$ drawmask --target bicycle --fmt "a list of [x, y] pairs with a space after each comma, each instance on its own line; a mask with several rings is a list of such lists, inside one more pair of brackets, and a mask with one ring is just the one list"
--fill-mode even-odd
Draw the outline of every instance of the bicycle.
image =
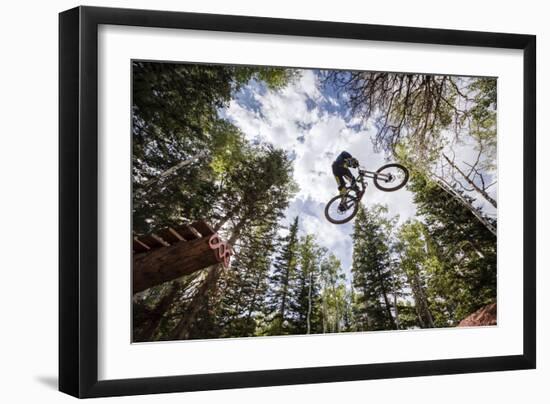
[[325, 208], [325, 216], [330, 223], [337, 224], [341, 224], [349, 222], [358, 212], [361, 200], [366, 190], [366, 178], [372, 178], [375, 186], [379, 189], [386, 192], [392, 192], [401, 189], [408, 182], [409, 176], [409, 172], [407, 168], [400, 164], [396, 163], [392, 163], [381, 166], [376, 172], [367, 170], [361, 167], [358, 168], [359, 175], [351, 185], [347, 186], [344, 193], [334, 197], [328, 202]]

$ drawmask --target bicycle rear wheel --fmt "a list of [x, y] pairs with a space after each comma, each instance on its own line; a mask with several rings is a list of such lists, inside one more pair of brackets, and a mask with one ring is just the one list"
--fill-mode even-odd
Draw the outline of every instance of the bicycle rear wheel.
[[325, 216], [330, 223], [337, 224], [343, 224], [349, 222], [357, 213], [359, 208], [360, 198], [359, 196], [339, 195], [331, 199], [327, 204], [325, 208]]

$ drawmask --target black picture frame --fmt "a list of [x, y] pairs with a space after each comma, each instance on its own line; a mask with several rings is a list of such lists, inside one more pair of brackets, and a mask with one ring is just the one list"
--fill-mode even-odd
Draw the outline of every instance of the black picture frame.
[[[59, 390], [80, 398], [299, 384], [510, 370], [536, 368], [536, 163], [535, 158], [536, 136], [536, 36], [528, 35], [418, 28], [315, 21], [126, 9], [78, 7], [59, 14], [59, 218]], [[523, 351], [522, 355], [323, 367], [271, 370], [98, 381], [98, 82], [98, 28], [99, 24], [301, 36], [447, 45], [455, 45], [523, 50], [523, 140], [524, 144], [523, 167], [524, 172], [523, 205]]]

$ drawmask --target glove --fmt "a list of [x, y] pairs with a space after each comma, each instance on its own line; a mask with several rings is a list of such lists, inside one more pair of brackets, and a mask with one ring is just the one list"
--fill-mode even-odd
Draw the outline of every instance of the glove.
[[350, 167], [355, 168], [357, 168], [359, 165], [359, 163], [357, 159], [355, 158], [351, 158], [350, 161]]

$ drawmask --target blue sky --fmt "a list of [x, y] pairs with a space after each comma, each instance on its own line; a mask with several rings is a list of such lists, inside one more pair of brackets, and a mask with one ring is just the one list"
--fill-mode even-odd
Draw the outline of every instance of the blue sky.
[[[374, 133], [371, 125], [351, 116], [345, 105], [346, 94], [339, 94], [332, 89], [322, 86], [319, 80], [319, 70], [302, 70], [298, 79], [282, 90], [270, 91], [261, 84], [253, 81], [239, 91], [222, 114], [239, 127], [248, 139], [268, 142], [289, 152], [294, 158], [294, 178], [301, 189], [289, 204], [284, 221], [286, 226], [298, 214], [300, 218], [300, 234], [314, 234], [319, 244], [329, 249], [341, 260], [343, 268], [348, 274], [351, 266], [352, 248], [351, 237], [353, 222], [343, 225], [333, 225], [324, 218], [324, 208], [327, 201], [337, 193], [335, 180], [331, 171], [331, 163], [342, 150], [346, 150], [359, 159], [362, 165], [373, 170], [385, 163], [384, 156], [374, 152], [371, 140]], [[411, 193], [404, 189], [391, 193], [380, 192], [370, 183], [363, 201], [366, 207], [374, 203], [387, 204], [391, 215], [400, 215], [400, 222], [416, 215]]]

